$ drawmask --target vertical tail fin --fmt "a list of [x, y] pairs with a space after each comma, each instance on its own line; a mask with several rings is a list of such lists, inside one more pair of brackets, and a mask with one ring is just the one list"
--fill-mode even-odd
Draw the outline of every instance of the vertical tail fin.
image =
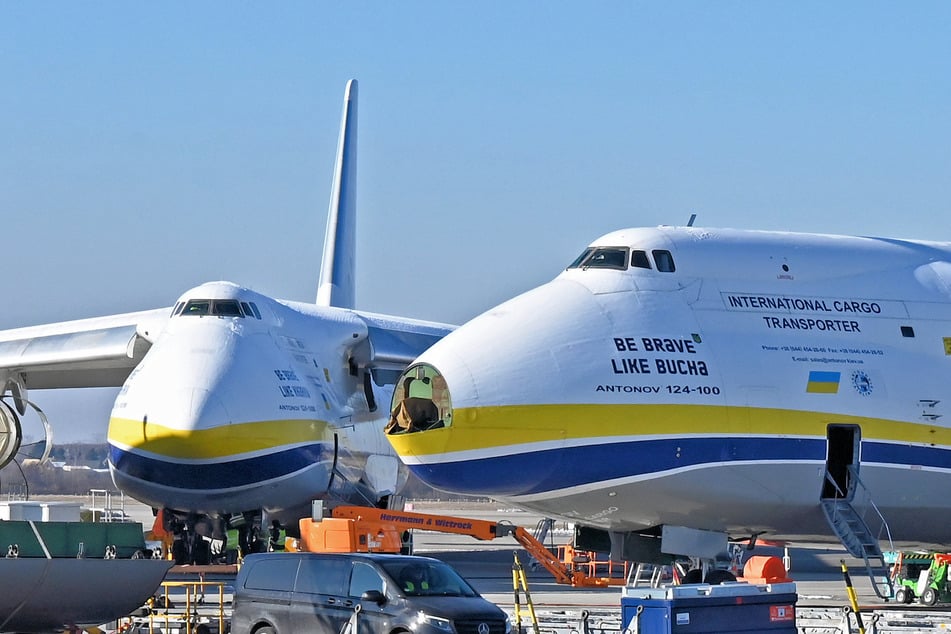
[[337, 150], [316, 301], [317, 305], [355, 308], [355, 239], [356, 181], [357, 105], [357, 80], [349, 80], [346, 87]]

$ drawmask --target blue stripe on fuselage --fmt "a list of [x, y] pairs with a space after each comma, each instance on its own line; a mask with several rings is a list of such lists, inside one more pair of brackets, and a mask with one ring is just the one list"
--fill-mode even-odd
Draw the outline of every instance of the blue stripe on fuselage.
[[292, 474], [316, 463], [333, 459], [333, 445], [315, 443], [250, 458], [211, 463], [179, 463], [138, 455], [110, 445], [109, 462], [115, 469], [130, 477], [164, 486], [188, 490], [210, 490], [227, 489], [252, 485]]
[[[744, 438], [704, 437], [659, 439], [553, 449], [512, 455], [442, 463], [411, 465], [411, 471], [433, 486], [464, 494], [509, 496], [535, 494], [605, 481], [646, 476], [687, 468], [758, 461], [777, 462], [800, 461], [825, 462], [827, 441], [819, 438], [769, 437]], [[951, 449], [862, 440], [861, 460], [867, 463], [892, 464], [906, 468], [912, 465], [928, 468], [951, 469]]]

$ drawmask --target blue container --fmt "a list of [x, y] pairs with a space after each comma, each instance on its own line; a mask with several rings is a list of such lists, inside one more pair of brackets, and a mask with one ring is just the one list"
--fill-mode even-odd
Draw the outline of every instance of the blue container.
[[797, 634], [795, 618], [796, 591], [794, 583], [759, 585], [732, 583], [719, 585], [702, 584], [649, 589], [627, 588], [622, 599], [622, 627], [639, 634], [725, 634], [759, 632], [774, 634]]

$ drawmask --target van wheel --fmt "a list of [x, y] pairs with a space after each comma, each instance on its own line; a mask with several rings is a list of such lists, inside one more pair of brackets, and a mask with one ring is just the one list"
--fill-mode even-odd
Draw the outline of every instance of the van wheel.
[[264, 626], [254, 630], [253, 634], [276, 634], [274, 629], [269, 626]]

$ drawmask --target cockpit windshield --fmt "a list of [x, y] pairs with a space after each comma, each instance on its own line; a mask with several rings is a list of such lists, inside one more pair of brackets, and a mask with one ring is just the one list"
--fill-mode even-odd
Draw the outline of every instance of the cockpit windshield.
[[221, 317], [247, 317], [261, 320], [261, 314], [254, 302], [241, 302], [231, 299], [194, 299], [183, 302], [179, 302], [173, 310], [173, 316], [206, 316], [211, 315]]
[[218, 316], [237, 317], [243, 316], [238, 301], [232, 300], [216, 300], [214, 304], [214, 314]]
[[624, 270], [628, 269], [628, 257], [629, 249], [626, 247], [589, 247], [568, 267], [569, 269], [576, 268], [588, 269], [589, 268], [598, 268]]
[[208, 315], [212, 304], [211, 300], [190, 300], [185, 305], [181, 314], [187, 316], [201, 316]]

